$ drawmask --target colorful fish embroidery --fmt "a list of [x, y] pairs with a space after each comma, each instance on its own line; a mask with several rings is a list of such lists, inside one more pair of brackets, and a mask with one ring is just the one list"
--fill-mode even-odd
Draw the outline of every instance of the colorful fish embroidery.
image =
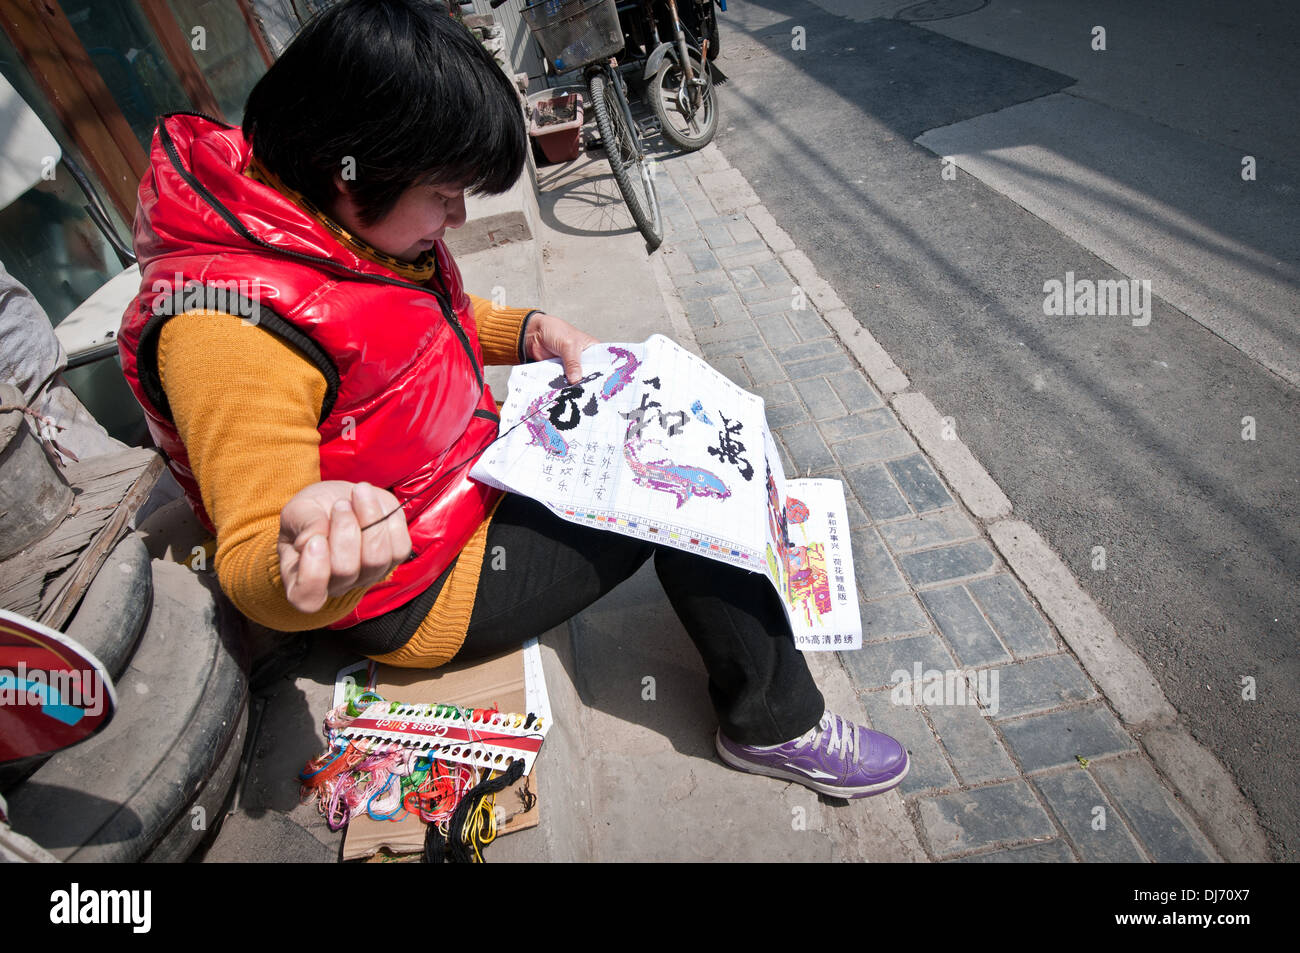
[[541, 446], [550, 456], [561, 457], [567, 456], [569, 449], [568, 443], [559, 431], [551, 422], [548, 415], [541, 412], [553, 399], [557, 391], [551, 390], [536, 398], [529, 407], [524, 417], [525, 425], [530, 434], [530, 444]]
[[691, 497], [726, 499], [732, 494], [718, 476], [709, 471], [692, 466], [676, 464], [666, 459], [642, 462], [638, 453], [650, 442], [632, 438], [624, 443], [625, 458], [633, 474], [634, 481], [644, 487], [673, 494], [677, 501], [676, 505], [679, 509]]
[[615, 357], [625, 359], [625, 363], [615, 368], [606, 380], [601, 393], [602, 399], [608, 400], [633, 381], [633, 377], [641, 362], [630, 352], [621, 348], [610, 346], [606, 349]]

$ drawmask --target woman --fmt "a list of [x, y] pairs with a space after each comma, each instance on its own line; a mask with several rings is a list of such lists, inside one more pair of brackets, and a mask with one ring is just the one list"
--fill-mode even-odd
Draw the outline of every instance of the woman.
[[[313, 19], [253, 89], [241, 131], [191, 114], [165, 117], [158, 129], [136, 219], [135, 240], [144, 280], [119, 336], [124, 370], [196, 513], [217, 536], [216, 572], [225, 592], [246, 615], [275, 630], [298, 631], [328, 626], [356, 651], [394, 666], [426, 667], [498, 653], [571, 617], [653, 557], [668, 596], [703, 657], [720, 726], [716, 743], [721, 757], [736, 768], [793, 780], [841, 798], [874, 794], [897, 785], [908, 769], [907, 753], [894, 740], [828, 713], [766, 578], [683, 552], [568, 523], [529, 499], [500, 493], [467, 478], [469, 468], [497, 433], [496, 404], [483, 382], [482, 365], [560, 358], [570, 382], [581, 376], [580, 354], [596, 340], [546, 312], [498, 307], [466, 293], [442, 235], [465, 221], [464, 191], [505, 192], [522, 172], [527, 141], [516, 93], [490, 56], [463, 27], [421, 0], [350, 0]], [[483, 572], [485, 556], [503, 546], [510, 571]]]

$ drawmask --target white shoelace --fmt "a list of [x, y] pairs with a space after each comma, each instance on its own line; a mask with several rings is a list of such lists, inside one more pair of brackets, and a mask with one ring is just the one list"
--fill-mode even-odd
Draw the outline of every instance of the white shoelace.
[[830, 736], [827, 747], [827, 754], [834, 755], [838, 745], [842, 756], [846, 760], [852, 760], [858, 750], [858, 735], [857, 726], [847, 723], [837, 715], [831, 714], [830, 719], [831, 723]]
[[[793, 742], [797, 747], [811, 746], [815, 751], [821, 744], [822, 737], [828, 735], [826, 752], [834, 756], [837, 747], [841, 750], [846, 758], [852, 759], [860, 749], [859, 726], [845, 721], [839, 716], [827, 710], [819, 723]], [[767, 746], [750, 746], [760, 750], [771, 750], [785, 746], [779, 744]], [[846, 725], [851, 727], [851, 731], [846, 729]]]
[[857, 725], [845, 722], [841, 717], [826, 710], [819, 725], [811, 729], [797, 741], [800, 746], [810, 744], [815, 750], [820, 746], [822, 737], [828, 735], [826, 749], [828, 755], [834, 755], [838, 747], [845, 758], [851, 760], [859, 750], [860, 739]]

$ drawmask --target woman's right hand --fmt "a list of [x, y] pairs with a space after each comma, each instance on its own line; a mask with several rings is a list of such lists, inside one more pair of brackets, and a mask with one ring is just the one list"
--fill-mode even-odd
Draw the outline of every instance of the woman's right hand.
[[[405, 561], [412, 550], [404, 514], [392, 493], [369, 484], [340, 481], [321, 481], [302, 489], [282, 507], [278, 543], [281, 575], [289, 603], [306, 614], [318, 611], [327, 601], [384, 579], [394, 567]], [[362, 528], [375, 523], [389, 513], [388, 519], [362, 532]]]

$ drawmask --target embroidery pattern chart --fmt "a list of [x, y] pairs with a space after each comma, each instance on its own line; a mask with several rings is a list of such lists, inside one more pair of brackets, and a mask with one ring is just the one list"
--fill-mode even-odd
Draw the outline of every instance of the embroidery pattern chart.
[[785, 510], [788, 540], [785, 550], [785, 585], [779, 585], [791, 614], [796, 644], [803, 650], [843, 650], [860, 648], [862, 640], [852, 554], [847, 529], [846, 507], [842, 485], [836, 480], [790, 480], [786, 485]]
[[837, 651], [861, 646], [861, 632], [848, 538], [843, 489], [836, 480], [798, 480], [786, 485], [761, 398], [738, 387], [699, 358], [657, 334], [642, 344], [601, 344], [583, 353], [583, 379], [570, 385], [556, 360], [514, 367], [502, 413], [502, 435], [476, 463], [470, 474], [476, 480], [539, 500], [565, 519], [698, 553], [752, 571], [765, 573], [783, 598], [800, 649]]

